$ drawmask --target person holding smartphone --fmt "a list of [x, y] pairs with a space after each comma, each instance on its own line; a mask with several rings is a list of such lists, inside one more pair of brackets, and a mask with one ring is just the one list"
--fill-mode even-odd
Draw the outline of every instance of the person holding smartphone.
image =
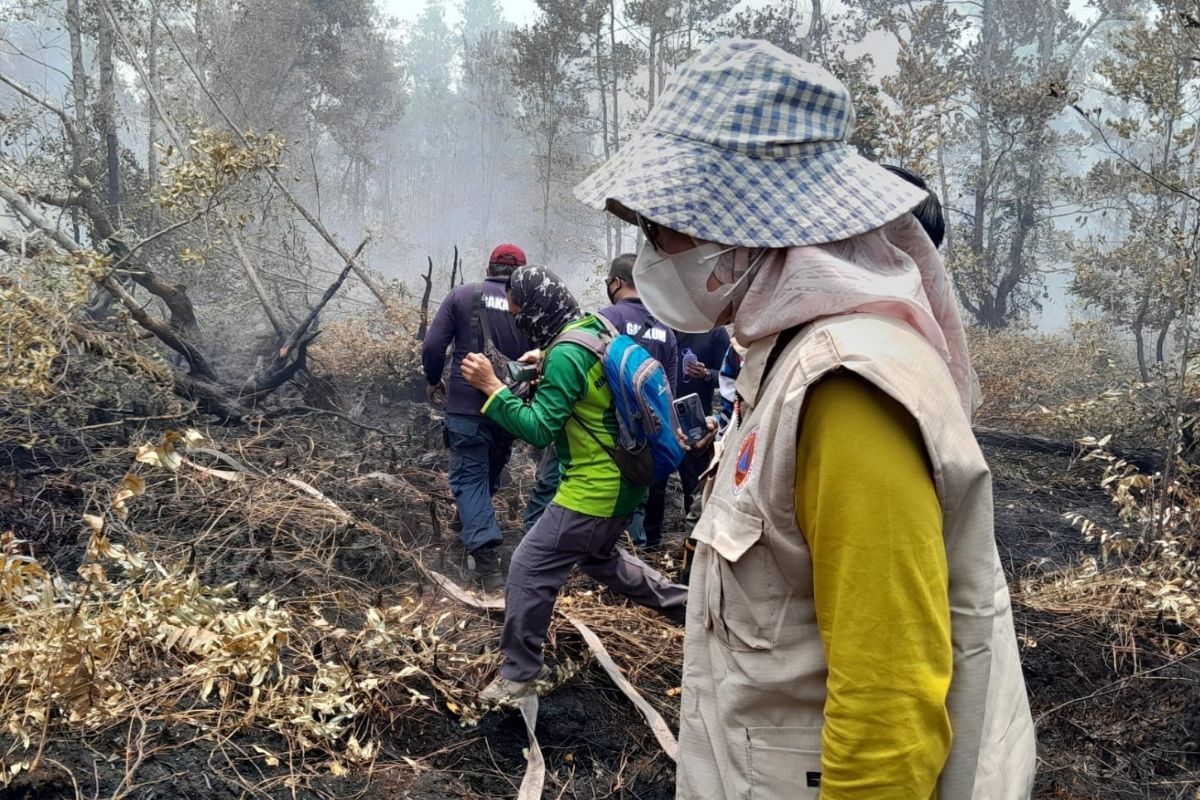
[[[699, 397], [705, 415], [713, 416], [713, 403], [719, 381], [719, 370], [730, 343], [729, 331], [723, 326], [709, 331], [694, 333], [675, 331], [681, 355], [677, 386], [677, 397], [693, 393]], [[688, 524], [692, 526], [699, 517], [700, 507], [696, 495], [700, 477], [710, 465], [713, 453], [711, 439], [700, 447], [692, 447], [678, 467], [683, 497], [683, 509]]]

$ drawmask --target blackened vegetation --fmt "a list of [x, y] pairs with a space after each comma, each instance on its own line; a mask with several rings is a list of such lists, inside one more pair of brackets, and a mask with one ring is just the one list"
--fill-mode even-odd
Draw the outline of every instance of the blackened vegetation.
[[[451, 524], [453, 510], [444, 477], [447, 455], [436, 447], [438, 421], [419, 405], [352, 422], [313, 414], [255, 432], [228, 430], [187, 457], [211, 468], [246, 467], [258, 475], [302, 478], [361, 523], [322, 525], [311, 523], [312, 506], [290, 508], [285, 497], [212, 486], [206, 496], [160, 483], [135, 505], [129, 523], [150, 551], [184, 558], [208, 584], [233, 582], [238, 600], [249, 605], [269, 592], [291, 608], [319, 607], [332, 626], [353, 630], [363, 624], [363, 609], [413, 600], [429, 604], [428, 626], [447, 610], [464, 626], [458, 640], [481, 665], [494, 663], [499, 619], [453, 606], [413, 566], [413, 557], [465, 584], [471, 575]], [[1098, 552], [1061, 515], [1080, 510], [1100, 520], [1110, 513], [1093, 464], [1014, 449], [987, 449], [996, 477], [997, 537], [1014, 590], [1017, 628], [1040, 741], [1039, 798], [1191, 798], [1199, 770], [1200, 662], [1195, 631], [1154, 613], [1135, 620], [1047, 612], [1021, 588]], [[53, 719], [34, 770], [17, 773], [2, 797], [307, 797], [510, 797], [524, 769], [525, 732], [516, 714], [492, 712], [471, 728], [448, 710], [430, 711], [395, 693], [365, 714], [363, 732], [377, 736], [380, 750], [371, 764], [351, 765], [344, 776], [331, 775], [329, 752], [317, 746], [270, 765], [262, 753], [289, 754], [284, 738], [254, 725], [214, 736], [189, 720], [194, 697], [140, 722], [85, 732]], [[571, 676], [542, 702], [539, 730], [553, 796], [671, 798], [675, 771], [635, 711], [590, 660], [571, 626], [554, 626], [547, 646], [549, 662]], [[13, 469], [0, 486], [0, 528], [25, 531], [35, 556], [69, 578], [79, 566], [86, 534], [77, 520], [130, 467], [131, 443], [154, 440], [170, 421], [106, 427], [79, 433], [83, 445], [55, 449], [55, 469]], [[610, 646], [627, 638], [632, 648], [615, 653], [619, 663], [673, 727], [677, 725], [680, 641], [660, 638], [667, 628], [602, 592], [596, 624]], [[500, 503], [506, 554], [516, 544], [520, 508], [533, 480], [534, 462], [521, 450], [514, 461]], [[368, 671], [369, 655], [350, 653], [344, 639], [326, 635], [310, 642], [313, 657]], [[430, 693], [439, 681], [459, 676], [449, 650], [429, 664], [431, 684], [413, 684]], [[565, 602], [593, 602], [574, 593], [597, 588], [578, 577]], [[135, 667], [149, 683], [162, 667], [151, 661]], [[682, 520], [674, 511], [672, 545], [678, 545]], [[32, 752], [16, 748], [8, 760], [32, 760]], [[483, 665], [469, 680], [482, 685], [489, 673]], [[678, 565], [666, 554], [655, 565], [668, 571]]]

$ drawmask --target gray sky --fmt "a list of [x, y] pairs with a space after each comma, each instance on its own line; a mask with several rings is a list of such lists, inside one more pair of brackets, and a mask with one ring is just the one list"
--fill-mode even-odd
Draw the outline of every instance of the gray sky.
[[[539, 13], [535, 0], [499, 0], [499, 4], [507, 20], [518, 25], [524, 25], [534, 21]], [[412, 21], [418, 17], [426, 4], [426, 0], [379, 0], [380, 6], [385, 14], [393, 15], [403, 21]], [[446, 0], [447, 21], [452, 25], [458, 21], [457, 0]], [[769, 0], [742, 0], [737, 7], [766, 5]]]
[[[499, 5], [508, 21], [521, 25], [531, 22], [536, 18], [538, 10], [534, 0], [499, 0]], [[426, 5], [426, 0], [380, 0], [379, 5], [384, 14], [396, 16], [402, 21], [415, 21]], [[459, 16], [457, 12], [458, 0], [449, 0], [445, 3], [447, 12], [447, 22], [452, 26], [457, 23]]]

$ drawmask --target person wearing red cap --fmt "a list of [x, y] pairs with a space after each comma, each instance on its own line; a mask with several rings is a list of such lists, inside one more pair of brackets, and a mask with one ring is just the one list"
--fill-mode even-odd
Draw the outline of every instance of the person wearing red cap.
[[[504, 429], [481, 414], [481, 408], [487, 398], [463, 379], [460, 368], [463, 358], [470, 352], [495, 353], [499, 357], [515, 360], [532, 348], [527, 337], [517, 330], [509, 313], [505, 287], [510, 274], [527, 263], [524, 251], [513, 243], [498, 244], [489, 258], [486, 279], [480, 283], [466, 284], [452, 289], [443, 300], [422, 344], [422, 360], [430, 402], [445, 394], [444, 437], [451, 451], [449, 480], [461, 523], [460, 539], [474, 559], [476, 574], [484, 589], [492, 592], [503, 587], [497, 546], [502, 539], [492, 500], [510, 455], [513, 439]], [[450, 344], [454, 344], [448, 386], [443, 376]]]

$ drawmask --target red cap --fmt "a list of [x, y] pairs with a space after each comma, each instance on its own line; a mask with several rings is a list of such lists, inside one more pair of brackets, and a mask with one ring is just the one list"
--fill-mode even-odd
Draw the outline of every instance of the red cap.
[[526, 257], [524, 251], [514, 244], [508, 243], [504, 243], [499, 245], [493, 250], [489, 259], [489, 265], [500, 265], [512, 267], [526, 266]]

